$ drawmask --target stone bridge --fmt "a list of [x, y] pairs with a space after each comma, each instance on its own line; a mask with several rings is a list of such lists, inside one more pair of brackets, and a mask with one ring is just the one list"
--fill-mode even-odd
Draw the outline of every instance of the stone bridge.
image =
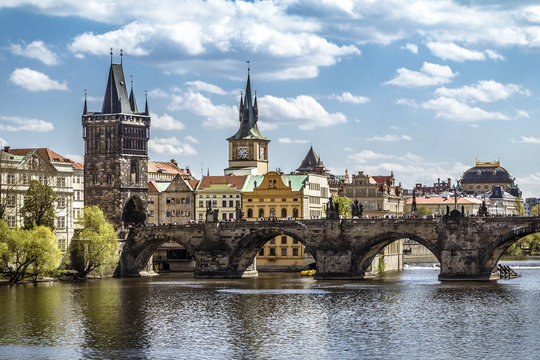
[[490, 280], [496, 269], [497, 262], [505, 250], [513, 243], [523, 237], [540, 231], [540, 217], [458, 217], [453, 218], [419, 219], [362, 219], [328, 220], [210, 222], [198, 224], [137, 227], [130, 229], [125, 241], [117, 273], [121, 276], [137, 276], [144, 269], [155, 250], [165, 242], [172, 240], [184, 246], [192, 255], [197, 263], [195, 277], [215, 277], [228, 278], [251, 277], [257, 275], [254, 259], [262, 246], [271, 239], [279, 235], [288, 235], [301, 242], [316, 260], [317, 279], [362, 279], [372, 260], [384, 247], [396, 240], [407, 237], [425, 246], [437, 257], [441, 266], [439, 280]]

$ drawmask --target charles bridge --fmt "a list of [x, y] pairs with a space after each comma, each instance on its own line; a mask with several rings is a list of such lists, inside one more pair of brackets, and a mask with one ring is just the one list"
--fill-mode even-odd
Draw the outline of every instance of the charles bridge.
[[355, 219], [212, 222], [182, 225], [144, 226], [131, 228], [126, 235], [117, 272], [118, 276], [137, 276], [144, 269], [155, 250], [164, 243], [171, 240], [184, 246], [196, 261], [195, 277], [237, 278], [258, 276], [254, 260], [261, 247], [269, 240], [279, 235], [288, 235], [301, 242], [316, 260], [317, 279], [362, 279], [375, 256], [386, 246], [396, 240], [403, 238], [415, 240], [429, 249], [440, 262], [439, 280], [448, 281], [472, 280], [481, 281], [493, 279], [499, 258], [511, 244], [523, 237], [540, 231], [540, 217], [446, 217], [440, 218]]

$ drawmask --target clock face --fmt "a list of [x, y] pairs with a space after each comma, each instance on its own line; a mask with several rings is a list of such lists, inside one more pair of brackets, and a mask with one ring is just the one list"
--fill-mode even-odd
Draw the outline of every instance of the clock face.
[[264, 153], [265, 155], [265, 150], [264, 148], [260, 148], [260, 159], [264, 159], [265, 158]]
[[238, 158], [243, 159], [247, 159], [248, 157], [248, 149], [246, 148], [239, 148], [238, 151]]

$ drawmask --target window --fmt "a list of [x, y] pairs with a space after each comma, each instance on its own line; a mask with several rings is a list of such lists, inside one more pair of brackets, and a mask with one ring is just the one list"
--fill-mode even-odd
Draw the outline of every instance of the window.
[[293, 239], [293, 244], [297, 244], [300, 242], [296, 239]]
[[281, 244], [287, 244], [287, 238], [286, 236], [282, 236], [281, 239]]
[[213, 200], [212, 202], [212, 206], [215, 207], [217, 207], [217, 200]]
[[9, 228], [13, 228], [16, 227], [16, 219], [15, 215], [8, 215], [7, 220], [8, 220], [7, 223]]
[[247, 199], [248, 202], [252, 202], [254, 200], [252, 199]]
[[275, 216], [275, 210], [276, 209], [272, 208], [270, 210], [270, 217], [274, 218]]
[[298, 214], [298, 210], [299, 209], [295, 208], [293, 210], [293, 217], [295, 218], [299, 217]]
[[15, 174], [8, 174], [7, 177], [7, 183], [11, 185], [14, 185], [15, 183]]
[[260, 208], [262, 209], [259, 209], [259, 218], [263, 218], [264, 216], [264, 209]]
[[250, 218], [254, 217], [253, 216], [253, 211], [252, 209], [248, 209], [247, 213], [247, 217]]
[[200, 208], [204, 207], [204, 201], [200, 200], [199, 203], [199, 207], [202, 207]]
[[57, 225], [58, 229], [64, 229], [65, 227], [65, 216], [59, 216], [57, 219]]
[[272, 256], [276, 256], [275, 248], [270, 248], [269, 251], [270, 252], [269, 255]]
[[58, 197], [57, 204], [58, 202], [58, 207], [63, 207], [61, 208], [65, 207], [66, 204], [65, 197]]
[[261, 248], [258, 255], [260, 256], [264, 256], [264, 248]]
[[111, 174], [107, 174], [107, 182], [108, 184], [112, 184], [112, 176]]
[[227, 207], [227, 201], [225, 200], [223, 201], [222, 202], [222, 207]]
[[23, 176], [23, 184], [25, 185], [29, 184], [29, 176], [25, 174]]
[[222, 213], [222, 220], [227, 220], [227, 214], [226, 213]]
[[286, 208], [282, 208], [281, 212], [281, 216], [282, 218], [286, 218], [287, 216], [287, 210]]
[[189, 197], [185, 199], [186, 204], [190, 204], [190, 198]]
[[286, 202], [286, 199], [284, 198], [282, 198], [282, 202]]
[[281, 256], [287, 256], [287, 248], [281, 248]]
[[56, 182], [57, 187], [65, 187], [65, 177], [58, 177]]
[[[98, 182], [98, 177], [95, 173], [93, 176], [92, 174], [92, 180], [93, 184], [97, 184]], [[40, 178], [40, 183], [41, 181], [41, 176]]]
[[7, 195], [7, 200], [6, 205], [11, 207], [16, 205], [16, 195], [14, 194], [10, 195]]
[[292, 251], [292, 255], [294, 256], [298, 256], [299, 253], [298, 248], [293, 248]]
[[232, 201], [229, 201], [229, 207], [232, 207], [230, 208], [234, 207], [234, 201], [230, 200]]
[[66, 250], [66, 240], [64, 239], [58, 239], [58, 248], [61, 250]]

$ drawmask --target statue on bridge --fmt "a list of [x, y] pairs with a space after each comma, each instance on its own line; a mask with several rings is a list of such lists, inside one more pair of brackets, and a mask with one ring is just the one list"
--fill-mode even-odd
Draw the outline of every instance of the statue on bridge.
[[486, 205], [485, 200], [486, 199], [484, 199], [481, 204], [478, 211], [478, 216], [484, 217], [489, 216], [489, 212]]
[[217, 209], [213, 210], [212, 207], [212, 202], [210, 201], [207, 202], [206, 218], [206, 222], [218, 222], [218, 218], [219, 210]]
[[356, 198], [352, 204], [351, 202], [351, 214], [352, 218], [358, 218], [362, 217], [363, 211], [363, 206]]
[[330, 197], [328, 202], [327, 204], [326, 215], [326, 219], [331, 220], [339, 219], [339, 205], [338, 203], [334, 203], [333, 198], [334, 197]]
[[237, 202], [235, 211], [236, 213], [236, 220], [238, 221], [243, 219], [243, 216], [244, 214], [240, 205], [240, 202]]

